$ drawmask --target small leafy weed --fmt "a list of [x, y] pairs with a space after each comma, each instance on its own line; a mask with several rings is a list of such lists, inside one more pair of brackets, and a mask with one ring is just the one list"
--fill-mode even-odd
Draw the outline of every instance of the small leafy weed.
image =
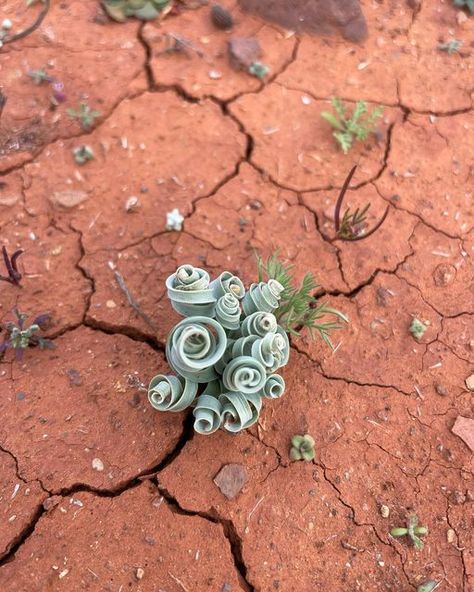
[[297, 461], [302, 460], [309, 462], [315, 458], [315, 441], [310, 435], [306, 434], [307, 435], [294, 435], [291, 439], [291, 443], [290, 456], [291, 460]]
[[79, 105], [78, 109], [71, 108], [67, 110], [67, 114], [73, 119], [77, 120], [85, 131], [88, 131], [94, 127], [96, 119], [101, 116], [101, 113], [91, 108], [87, 103], [81, 102]]
[[[324, 304], [318, 304], [317, 300], [313, 294], [319, 287], [311, 272], [305, 275], [299, 287], [295, 287], [292, 264], [285, 264], [280, 261], [276, 252], [265, 261], [257, 255], [258, 282], [276, 279], [284, 288], [281, 297], [280, 304], [275, 314], [280, 325], [289, 333], [299, 336], [302, 329], [308, 329], [312, 335], [313, 331], [317, 331], [322, 339], [334, 350], [330, 337], [330, 331], [343, 327], [339, 321], [348, 322], [348, 318], [343, 313]], [[337, 317], [337, 321], [320, 322], [321, 317], [329, 314]]]
[[94, 158], [94, 151], [90, 146], [86, 145], [82, 145], [73, 149], [73, 154], [75, 162], [79, 165], [83, 165]]
[[439, 586], [441, 582], [438, 582], [433, 580], [429, 580], [417, 586], [417, 592], [432, 592]]
[[390, 533], [392, 537], [399, 537], [408, 536], [414, 546], [418, 550], [422, 550], [424, 545], [424, 544], [420, 536], [424, 536], [428, 534], [428, 528], [424, 526], [418, 526], [418, 517], [415, 513], [409, 517], [407, 522], [406, 527], [396, 527], [391, 529]]
[[438, 44], [438, 49], [441, 51], [447, 52], [450, 56], [451, 55], [457, 52], [458, 52], [463, 43], [462, 40], [454, 39], [452, 39], [448, 41], [447, 42]]
[[383, 110], [383, 106], [377, 106], [369, 113], [366, 101], [357, 101], [353, 110], [352, 114], [348, 114], [346, 106], [340, 98], [334, 97], [331, 102], [337, 115], [326, 111], [320, 114], [335, 130], [333, 134], [345, 154], [347, 154], [355, 141], [364, 141], [368, 138], [369, 134], [375, 132], [377, 120], [381, 117]]
[[415, 317], [410, 324], [409, 331], [418, 342], [421, 338], [422, 339], [428, 327], [428, 325], [422, 322], [422, 321]]

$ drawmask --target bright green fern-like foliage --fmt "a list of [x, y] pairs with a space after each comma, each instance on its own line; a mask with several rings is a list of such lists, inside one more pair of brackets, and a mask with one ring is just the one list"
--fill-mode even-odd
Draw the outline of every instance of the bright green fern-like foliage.
[[321, 115], [335, 130], [333, 134], [343, 150], [344, 154], [347, 154], [355, 141], [364, 141], [368, 138], [369, 134], [374, 132], [376, 128], [376, 123], [383, 112], [383, 106], [377, 106], [369, 113], [366, 101], [357, 101], [353, 111], [349, 117], [346, 106], [340, 98], [334, 97], [331, 102], [337, 115], [329, 112], [322, 112]]
[[474, 0], [454, 0], [454, 5], [458, 7], [465, 7], [469, 9], [471, 13], [474, 13]]
[[[348, 322], [348, 318], [341, 312], [330, 307], [325, 303], [319, 304], [313, 294], [319, 286], [310, 272], [305, 275], [299, 287], [295, 287], [292, 270], [294, 266], [290, 264], [285, 264], [280, 261], [276, 252], [265, 261], [257, 255], [258, 281], [260, 282], [275, 278], [284, 288], [281, 297], [279, 308], [274, 312], [280, 325], [289, 333], [299, 336], [302, 329], [308, 329], [312, 335], [316, 330], [322, 339], [333, 349], [333, 345], [330, 338], [330, 331], [343, 327], [339, 321]], [[327, 315], [335, 316], [338, 320], [322, 322], [321, 319]]]

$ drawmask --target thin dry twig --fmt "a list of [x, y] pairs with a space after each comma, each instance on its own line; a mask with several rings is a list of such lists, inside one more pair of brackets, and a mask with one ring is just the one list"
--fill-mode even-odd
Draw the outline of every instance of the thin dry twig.
[[135, 311], [156, 333], [157, 327], [145, 312], [144, 313], [136, 300], [129, 290], [123, 277], [118, 271], [114, 271], [114, 275], [117, 283], [119, 287], [125, 295], [129, 304]]
[[3, 45], [19, 40], [28, 36], [34, 32], [41, 24], [45, 18], [49, 10], [50, 6], [50, 0], [43, 0], [43, 7], [39, 13], [36, 19], [32, 25], [21, 31], [12, 35], [6, 36], [2, 41]]
[[168, 572], [169, 576], [185, 591], [183, 592], [189, 592], [189, 589], [185, 586], [181, 580], [180, 580], [170, 572]]

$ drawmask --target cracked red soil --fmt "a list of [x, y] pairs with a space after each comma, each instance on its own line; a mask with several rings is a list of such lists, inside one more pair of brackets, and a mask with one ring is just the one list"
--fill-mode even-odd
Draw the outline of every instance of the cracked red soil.
[[[473, 372], [474, 264], [473, 18], [459, 25], [450, 2], [424, 1], [416, 12], [400, 1], [362, 2], [370, 37], [359, 46], [336, 37], [322, 38], [291, 34], [241, 11], [234, 1], [222, 1], [234, 13], [237, 35], [256, 35], [272, 73], [266, 83], [230, 68], [225, 55], [229, 33], [212, 29], [206, 5], [148, 25], [103, 23], [96, 0], [54, 2], [44, 25], [27, 39], [5, 47], [0, 54], [0, 88], [8, 97], [0, 129], [0, 240], [10, 251], [22, 247], [23, 287], [1, 286], [0, 317], [6, 321], [15, 305], [27, 313], [51, 312], [54, 351], [29, 350], [20, 364], [7, 355], [0, 361], [0, 588], [8, 592], [77, 591], [209, 591], [308, 592], [314, 590], [409, 591], [428, 578], [443, 581], [439, 590], [474, 591], [474, 462], [470, 449], [450, 431], [457, 416], [474, 417], [473, 398], [464, 381]], [[248, 282], [255, 278], [254, 248], [266, 255], [276, 248], [294, 264], [297, 277], [311, 270], [320, 282], [323, 297], [350, 316], [350, 325], [335, 336], [336, 352], [308, 339], [293, 339], [285, 397], [266, 405], [256, 428], [238, 436], [193, 437], [191, 416], [158, 414], [148, 405], [144, 386], [153, 374], [166, 370], [164, 343], [175, 318], [164, 295], [164, 279], [182, 262], [204, 266], [214, 273], [230, 268]], [[320, 115], [335, 94], [349, 101], [360, 99], [386, 106], [380, 136], [342, 155]], [[352, 208], [371, 201], [370, 224], [390, 205], [390, 215], [379, 232], [354, 245], [332, 240], [333, 203], [347, 172], [355, 163], [360, 166], [346, 201]], [[25, 71], [45, 66], [64, 83], [70, 107], [84, 100], [103, 114], [94, 130], [85, 132], [65, 115], [65, 105], [50, 111], [48, 86], [34, 86]], [[422, 553], [388, 535], [413, 510], [431, 530]], [[227, 462], [245, 465], [250, 478], [238, 498], [226, 500], [212, 480]], [[312, 433], [317, 453], [314, 463], [289, 463], [288, 446], [293, 433]], [[196, 48], [185, 55], [162, 52], [168, 34], [187, 36]], [[134, 312], [115, 278], [118, 270], [156, 330]], [[186, 216], [182, 233], [165, 232], [165, 214], [176, 207]], [[71, 149], [86, 142], [94, 149], [95, 159], [82, 168], [74, 163]], [[455, 36], [464, 41], [460, 54], [441, 53], [436, 45]], [[415, 316], [429, 326], [419, 343], [407, 330]], [[7, 0], [5, 11], [15, 19], [25, 16], [22, 1]], [[128, 212], [125, 206], [130, 196], [138, 197], [138, 208]], [[72, 208], [61, 205], [71, 194], [79, 203]]]

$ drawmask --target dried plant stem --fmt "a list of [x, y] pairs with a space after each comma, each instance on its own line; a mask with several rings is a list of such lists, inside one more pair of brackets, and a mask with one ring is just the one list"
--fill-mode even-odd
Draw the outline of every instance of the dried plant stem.
[[38, 14], [37, 18], [33, 24], [25, 29], [17, 33], [10, 36], [5, 37], [2, 41], [4, 45], [12, 42], [17, 41], [28, 36], [34, 32], [41, 24], [46, 16], [49, 10], [50, 6], [50, 0], [43, 0], [43, 6], [42, 10]]
[[156, 332], [157, 328], [156, 326], [146, 313], [144, 313], [136, 300], [129, 290], [123, 277], [118, 271], [114, 271], [114, 275], [117, 283], [119, 287], [122, 291], [126, 297], [129, 304], [135, 311], [147, 324], [151, 328]]

